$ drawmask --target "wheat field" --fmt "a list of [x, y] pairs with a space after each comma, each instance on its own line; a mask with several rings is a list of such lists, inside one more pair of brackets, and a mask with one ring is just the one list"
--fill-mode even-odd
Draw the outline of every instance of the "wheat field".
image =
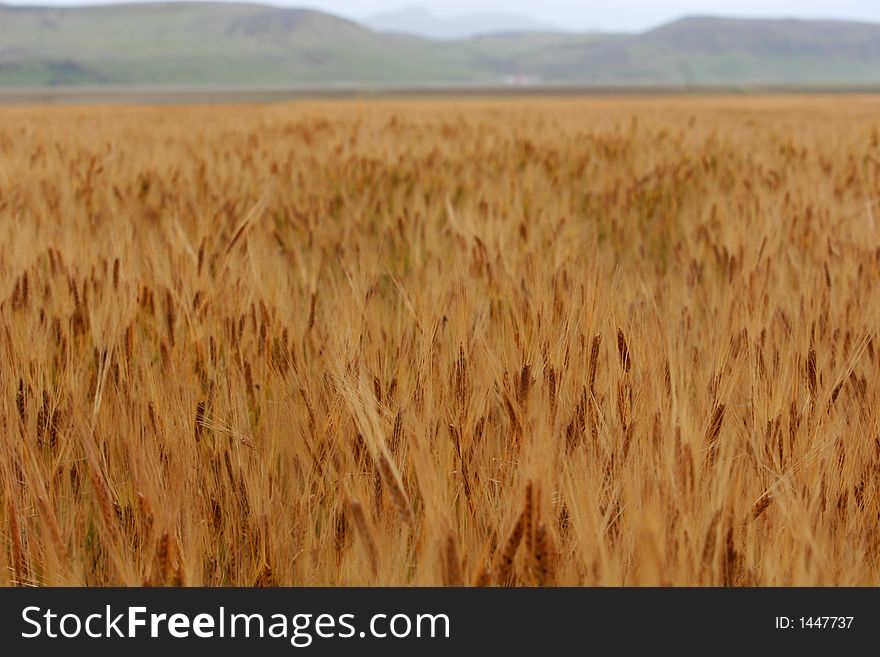
[[875, 585], [880, 583], [880, 305], [880, 98], [872, 96], [349, 101], [201, 107], [0, 107], [0, 427], [0, 584], [31, 586], [514, 585]]

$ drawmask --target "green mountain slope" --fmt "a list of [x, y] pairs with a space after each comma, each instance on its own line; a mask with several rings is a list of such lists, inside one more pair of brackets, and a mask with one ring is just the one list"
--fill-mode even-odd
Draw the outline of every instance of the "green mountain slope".
[[826, 21], [785, 21], [688, 18], [640, 34], [622, 35], [554, 33], [515, 33], [483, 36], [454, 41], [437, 41], [409, 36], [377, 33], [348, 20], [311, 10], [274, 8], [255, 4], [169, 3], [77, 8], [19, 8], [0, 5], [0, 86], [144, 86], [157, 85], [254, 87], [267, 86], [413, 86], [503, 83], [508, 76], [520, 76], [529, 82], [555, 84], [880, 84], [880, 25]]
[[420, 84], [427, 82], [489, 81], [478, 72], [470, 69], [456, 57], [445, 57], [425, 48], [421, 40], [404, 36], [378, 34], [349, 21], [315, 11], [242, 4], [165, 3], [67, 9], [0, 7], [0, 85], [110, 84], [114, 85], [191, 84], [219, 85], [316, 84]]
[[719, 84], [851, 84], [880, 82], [880, 25], [836, 21], [746, 20], [695, 17], [683, 19], [641, 34], [577, 44], [557, 44], [548, 46], [536, 57], [521, 61], [519, 65], [530, 74], [549, 79], [575, 80], [585, 83], [667, 84], [674, 83]]

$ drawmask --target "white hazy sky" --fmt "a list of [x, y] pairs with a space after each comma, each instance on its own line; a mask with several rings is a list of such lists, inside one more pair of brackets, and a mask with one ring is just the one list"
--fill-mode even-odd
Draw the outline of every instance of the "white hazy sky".
[[[415, 4], [425, 6], [441, 17], [483, 11], [517, 13], [553, 23], [563, 28], [573, 30], [601, 29], [606, 30], [638, 30], [689, 14], [715, 14], [731, 16], [764, 17], [840, 18], [880, 22], [880, 0], [414, 0], [266, 0], [266, 4], [290, 6], [308, 6], [356, 19], [365, 17], [377, 12]], [[107, 4], [109, 0], [0, 0], [1, 4], [62, 5]]]

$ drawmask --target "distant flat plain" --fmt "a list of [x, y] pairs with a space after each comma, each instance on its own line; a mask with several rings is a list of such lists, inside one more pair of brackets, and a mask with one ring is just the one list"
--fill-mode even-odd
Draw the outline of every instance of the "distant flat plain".
[[854, 95], [872, 95], [880, 93], [880, 85], [764, 85], [738, 86], [732, 85], [680, 87], [661, 85], [651, 86], [550, 86], [489, 85], [482, 86], [372, 87], [307, 87], [295, 88], [273, 87], [234, 88], [214, 87], [84, 87], [0, 88], [0, 104], [181, 104], [272, 103], [296, 101], [459, 98], [463, 100], [485, 98], [530, 98], [650, 97], [773, 96], [796, 95], [829, 96]]

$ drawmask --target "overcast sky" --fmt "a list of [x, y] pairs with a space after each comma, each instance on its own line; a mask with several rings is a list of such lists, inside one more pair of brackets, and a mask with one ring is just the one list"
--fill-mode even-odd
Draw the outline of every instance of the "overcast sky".
[[[479, 11], [497, 11], [524, 15], [550, 22], [567, 29], [576, 30], [600, 29], [607, 30], [639, 30], [688, 14], [715, 14], [733, 16], [825, 18], [844, 18], [880, 22], [880, 0], [268, 0], [267, 4], [291, 6], [309, 6], [356, 19], [368, 16], [376, 12], [416, 4], [426, 6], [440, 16], [448, 16]], [[108, 0], [0, 0], [4, 4], [69, 5], [92, 4], [106, 4]]]

